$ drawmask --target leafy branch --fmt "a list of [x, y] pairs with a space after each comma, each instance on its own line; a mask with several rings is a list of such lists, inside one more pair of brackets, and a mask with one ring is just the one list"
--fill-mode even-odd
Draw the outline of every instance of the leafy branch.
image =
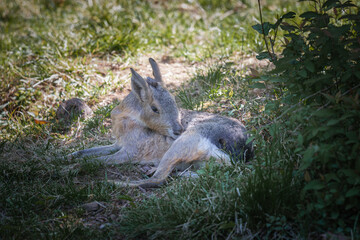
[[[277, 36], [278, 28], [283, 21], [284, 19], [288, 19], [293, 18], [296, 14], [293, 12], [289, 12], [285, 14], [280, 18], [279, 18], [275, 24], [272, 24], [268, 22], [263, 22], [263, 19], [261, 7], [261, 0], [258, 0], [258, 4], [260, 17], [260, 24], [253, 25], [252, 28], [262, 35], [266, 46], [266, 52], [261, 52], [256, 58], [260, 60], [264, 59], [268, 59], [273, 62], [277, 59], [274, 49], [275, 41]], [[272, 38], [269, 34], [271, 29], [273, 29], [273, 36]], [[270, 48], [268, 43], [268, 42], [270, 42]]]

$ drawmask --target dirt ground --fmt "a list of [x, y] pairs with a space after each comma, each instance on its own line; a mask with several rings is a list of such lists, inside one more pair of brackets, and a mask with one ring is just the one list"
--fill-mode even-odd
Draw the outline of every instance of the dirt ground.
[[[100, 97], [99, 106], [103, 106], [112, 102], [116, 99], [121, 100], [131, 91], [130, 80], [131, 80], [130, 69], [131, 67], [143, 77], [152, 76], [152, 71], [148, 60], [150, 57], [156, 60], [159, 65], [162, 75], [167, 87], [171, 90], [178, 89], [183, 84], [187, 83], [196, 73], [196, 72], [201, 70], [216, 63], [219, 60], [211, 59], [207, 60], [204, 62], [190, 62], [183, 58], [175, 58], [165, 55], [157, 55], [154, 54], [150, 55], [140, 55], [135, 62], [114, 63], [107, 61], [93, 60], [92, 65], [97, 70], [104, 73], [111, 70], [119, 81], [123, 81], [124, 85], [122, 89], [116, 89], [106, 96]], [[233, 61], [238, 69], [246, 69], [246, 74], [252, 73], [250, 69], [256, 69], [260, 71], [263, 69], [267, 69], [271, 66], [268, 61], [258, 61], [255, 56], [250, 56], [238, 55], [234, 55], [226, 61]]]

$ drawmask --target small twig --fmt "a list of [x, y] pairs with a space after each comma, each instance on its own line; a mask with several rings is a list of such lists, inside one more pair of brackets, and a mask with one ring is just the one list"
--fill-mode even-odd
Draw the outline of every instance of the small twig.
[[192, 166], [191, 164], [190, 166], [178, 174], [176, 175], [181, 177], [183, 175], [188, 171], [189, 171], [189, 170]]
[[103, 208], [105, 208], [107, 207], [103, 204], [97, 201], [94, 201]]
[[260, 15], [260, 20], [262, 29], [262, 33], [266, 47], [267, 50], [269, 55], [270, 56], [272, 61], [274, 61], [273, 55], [271, 53], [267, 42], [266, 39], [263, 23], [262, 15], [261, 6], [260, 0], [258, 0], [259, 11]]
[[42, 83], [46, 81], [50, 81], [48, 80], [52, 81], [58, 79], [60, 77], [59, 74], [54, 74], [49, 77], [42, 80], [38, 82], [33, 85], [33, 88]]
[[115, 175], [120, 176], [121, 176], [121, 174], [117, 172], [109, 170], [108, 168], [107, 170], [108, 172]]
[[270, 37], [271, 48], [272, 46], [272, 49], [273, 55], [276, 56], [275, 54], [274, 47], [275, 41], [277, 36], [278, 28], [278, 26], [275, 30], [275, 32], [274, 37], [272, 42]]

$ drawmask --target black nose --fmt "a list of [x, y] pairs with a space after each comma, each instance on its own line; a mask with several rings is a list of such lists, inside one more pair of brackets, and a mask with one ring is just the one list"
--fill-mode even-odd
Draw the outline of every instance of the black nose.
[[180, 125], [175, 129], [173, 129], [173, 133], [176, 135], [181, 135], [181, 134], [183, 131], [184, 130], [182, 126]]

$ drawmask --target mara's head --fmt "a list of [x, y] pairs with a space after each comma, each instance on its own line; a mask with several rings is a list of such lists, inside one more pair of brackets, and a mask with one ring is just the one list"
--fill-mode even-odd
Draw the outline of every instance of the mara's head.
[[175, 139], [182, 133], [183, 129], [181, 123], [179, 111], [176, 104], [174, 96], [167, 90], [164, 83], [157, 63], [151, 58], [149, 59], [153, 72], [154, 78], [147, 77], [145, 81], [135, 70], [131, 69], [132, 75], [131, 81], [132, 91], [140, 102], [141, 106], [140, 120], [149, 128], [163, 135], [171, 137]]

